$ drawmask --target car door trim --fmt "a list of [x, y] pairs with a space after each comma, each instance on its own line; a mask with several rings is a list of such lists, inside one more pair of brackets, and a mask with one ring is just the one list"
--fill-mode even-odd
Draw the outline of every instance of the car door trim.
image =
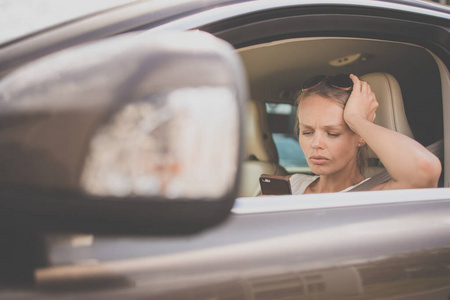
[[425, 202], [436, 201], [444, 201], [450, 199], [450, 190], [447, 188], [436, 188], [434, 189], [417, 189], [401, 190], [379, 191], [370, 191], [347, 193], [335, 193], [313, 194], [257, 197], [246, 197], [237, 199], [232, 210], [232, 214], [248, 214], [281, 212], [303, 210], [350, 207], [360, 206], [392, 204]]

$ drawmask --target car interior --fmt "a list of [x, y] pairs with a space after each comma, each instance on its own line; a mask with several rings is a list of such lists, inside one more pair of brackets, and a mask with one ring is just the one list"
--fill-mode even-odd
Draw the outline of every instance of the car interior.
[[[435, 60], [428, 50], [420, 46], [398, 42], [359, 38], [333, 38], [295, 38], [254, 45], [238, 49], [246, 69], [250, 86], [251, 99], [247, 113], [247, 146], [240, 193], [242, 197], [259, 195], [260, 191], [258, 178], [262, 174], [284, 175], [310, 172], [297, 141], [295, 130], [296, 110], [295, 102], [304, 81], [315, 75], [323, 74], [328, 75], [344, 73], [353, 73], [370, 84], [379, 102], [375, 123], [414, 138], [426, 147], [443, 137], [442, 95], [439, 69]], [[374, 153], [369, 150], [368, 170], [365, 176], [370, 177], [384, 169]]]

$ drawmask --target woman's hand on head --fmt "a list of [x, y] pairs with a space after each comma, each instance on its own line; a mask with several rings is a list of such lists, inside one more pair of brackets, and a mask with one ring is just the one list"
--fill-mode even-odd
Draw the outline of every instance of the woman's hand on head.
[[378, 104], [375, 96], [368, 83], [360, 80], [355, 75], [349, 75], [353, 83], [353, 90], [344, 109], [344, 119], [350, 128], [366, 143], [370, 146], [388, 172], [392, 179], [386, 183], [380, 185], [373, 188], [379, 190], [386, 190], [412, 188], [423, 188], [436, 187], [441, 173], [441, 164], [438, 158], [416, 141], [407, 136], [393, 130], [374, 124], [375, 114]]
[[356, 132], [354, 126], [354, 122], [358, 120], [363, 119], [368, 121], [373, 122], [376, 116], [376, 110], [378, 107], [378, 103], [375, 95], [372, 91], [370, 86], [367, 82], [359, 80], [360, 79], [356, 76], [352, 74], [350, 76], [353, 82], [353, 89], [351, 94], [348, 100], [344, 110], [344, 119], [345, 121], [352, 131]]

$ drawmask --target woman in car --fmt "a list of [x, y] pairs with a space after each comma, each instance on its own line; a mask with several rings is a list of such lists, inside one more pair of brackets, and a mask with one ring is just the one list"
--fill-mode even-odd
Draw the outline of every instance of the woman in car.
[[316, 176], [297, 174], [291, 176], [290, 181], [293, 194], [347, 191], [367, 180], [363, 177], [366, 160], [367, 145], [375, 152], [390, 175], [392, 179], [385, 183], [375, 186], [370, 190], [380, 190], [436, 187], [441, 171], [441, 165], [439, 159], [416, 141], [406, 136], [373, 123], [378, 105], [375, 95], [367, 82], [361, 81], [354, 75], [339, 74], [334, 76], [315, 76], [306, 81], [298, 100], [299, 142], [311, 170]]

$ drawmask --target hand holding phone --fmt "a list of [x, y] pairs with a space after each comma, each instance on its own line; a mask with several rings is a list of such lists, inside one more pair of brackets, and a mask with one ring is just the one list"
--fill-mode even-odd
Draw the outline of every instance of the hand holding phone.
[[281, 195], [292, 194], [289, 178], [291, 176], [284, 176], [274, 175], [262, 174], [259, 179], [262, 193], [264, 195]]

